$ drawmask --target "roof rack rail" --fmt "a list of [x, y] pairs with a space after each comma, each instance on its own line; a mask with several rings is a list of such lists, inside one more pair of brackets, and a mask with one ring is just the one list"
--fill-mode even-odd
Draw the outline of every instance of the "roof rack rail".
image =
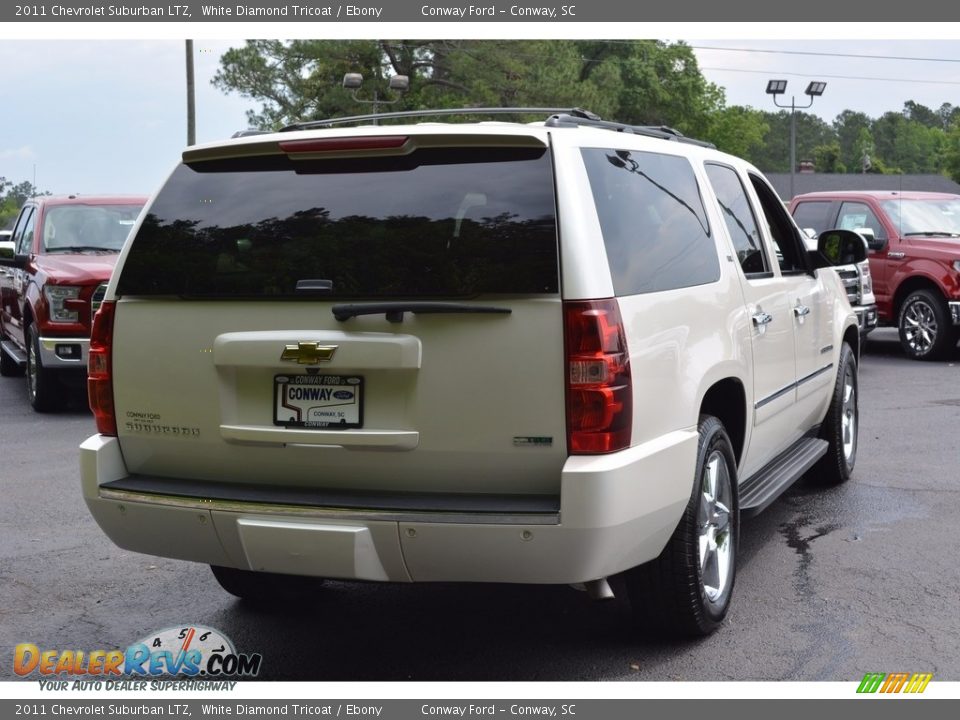
[[597, 117], [584, 117], [577, 115], [560, 113], [551, 117], [545, 123], [547, 127], [584, 126], [642, 135], [668, 140], [686, 143], [709, 148], [717, 147], [712, 143], [685, 136], [677, 130], [668, 126], [652, 126], [634, 125], [610, 121], [604, 121]]
[[559, 113], [566, 117], [595, 121], [600, 121], [600, 117], [590, 111], [579, 108], [512, 107], [497, 107], [491, 108], [469, 107], [467, 108], [448, 108], [424, 110], [397, 111], [375, 114], [368, 114], [294, 123], [281, 128], [280, 132], [329, 127], [337, 125], [402, 118], [435, 117], [457, 115], [479, 115], [534, 114], [554, 115]]

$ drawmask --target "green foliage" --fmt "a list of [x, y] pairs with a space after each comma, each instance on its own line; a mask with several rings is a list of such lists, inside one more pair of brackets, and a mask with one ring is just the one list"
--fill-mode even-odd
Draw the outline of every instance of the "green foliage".
[[956, 182], [960, 183], [960, 118], [946, 131], [944, 146], [944, 171]]
[[764, 147], [764, 139], [769, 130], [769, 125], [765, 122], [763, 113], [748, 107], [730, 106], [718, 110], [711, 114], [709, 127], [701, 137], [712, 142], [722, 151], [741, 157], [749, 157], [761, 152]]
[[[871, 120], [865, 113], [845, 110], [835, 118], [832, 124], [840, 147], [840, 162], [852, 172], [861, 172], [863, 163], [863, 155], [862, 148], [858, 148], [857, 144], [860, 139], [861, 131], [866, 130], [869, 135]], [[870, 139], [871, 155], [874, 154], [872, 136]]]
[[816, 171], [826, 173], [846, 173], [846, 167], [840, 160], [840, 145], [838, 141], [832, 143], [818, 146], [814, 148], [813, 155]]
[[[711, 141], [722, 150], [744, 157], [767, 172], [789, 172], [790, 112], [726, 106], [723, 90], [703, 78], [692, 50], [687, 44], [652, 40], [252, 40], [224, 54], [213, 84], [224, 91], [237, 92], [260, 105], [247, 113], [251, 127], [273, 129], [295, 121], [373, 112], [372, 100], [377, 99], [379, 111], [428, 108], [529, 106], [582, 107], [608, 118], [631, 123], [671, 126], [686, 134]], [[957, 134], [960, 123], [960, 107], [945, 102], [936, 110], [908, 100], [900, 112], [889, 112], [874, 120], [861, 112], [846, 109], [829, 124], [809, 112], [796, 112], [796, 162], [812, 160], [818, 172], [864, 172], [864, 158], [869, 158], [868, 172], [956, 173], [960, 161]], [[362, 72], [364, 86], [355, 94], [341, 87], [344, 73]], [[410, 77], [410, 90], [401, 95], [388, 90], [389, 77], [399, 74]]]
[[[749, 159], [762, 170], [768, 172], [789, 172], [790, 142], [790, 113], [787, 109], [777, 112], [761, 112], [764, 121], [768, 126], [762, 146], [755, 152], [748, 155]], [[835, 135], [831, 127], [817, 116], [799, 111], [796, 114], [796, 158], [798, 163], [804, 160], [813, 160], [815, 148], [833, 143]]]
[[[667, 124], [689, 134], [704, 133], [712, 124], [711, 114], [723, 107], [723, 92], [703, 78], [690, 46], [650, 40], [608, 42], [560, 40], [426, 40], [414, 41], [252, 40], [225, 53], [213, 82], [221, 90], [237, 92], [260, 103], [260, 109], [247, 112], [251, 127], [275, 128], [294, 121], [373, 111], [368, 102], [377, 97], [381, 113], [388, 109], [384, 101], [394, 102], [392, 109], [504, 106], [583, 107], [617, 120], [656, 125]], [[346, 72], [362, 72], [365, 81], [355, 97], [340, 85]], [[390, 75], [404, 74], [410, 78], [410, 90], [401, 96], [386, 89]]]
[[40, 195], [49, 195], [49, 192], [39, 192], [30, 181], [24, 181], [15, 185], [4, 177], [0, 177], [0, 229], [10, 229], [18, 214], [21, 207], [27, 199]]

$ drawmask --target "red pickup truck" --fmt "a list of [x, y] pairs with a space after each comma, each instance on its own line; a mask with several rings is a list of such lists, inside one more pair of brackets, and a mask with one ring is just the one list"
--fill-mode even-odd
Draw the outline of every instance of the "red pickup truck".
[[960, 323], [960, 195], [924, 192], [892, 191], [811, 192], [794, 197], [789, 210], [800, 228], [813, 228], [817, 233], [836, 228], [855, 230], [868, 240], [870, 266], [880, 323], [898, 326], [903, 351], [911, 358], [924, 360], [942, 357], [956, 345]]
[[43, 413], [60, 407], [68, 387], [82, 387], [85, 382], [92, 317], [99, 305], [119, 253], [147, 198], [139, 196], [70, 196], [65, 197], [44, 196], [28, 200], [19, 213], [12, 235], [13, 248], [0, 248], [0, 263], [9, 271], [0, 288], [0, 375], [11, 376], [26, 373], [29, 398], [34, 409]]

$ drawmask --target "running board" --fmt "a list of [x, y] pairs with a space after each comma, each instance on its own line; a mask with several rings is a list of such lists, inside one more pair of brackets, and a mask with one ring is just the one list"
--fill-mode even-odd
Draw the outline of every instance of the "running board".
[[815, 438], [803, 438], [755, 474], [739, 485], [739, 504], [741, 517], [753, 517], [765, 509], [795, 482], [825, 454], [829, 447], [827, 441]]
[[20, 365], [26, 365], [26, 356], [19, 351], [12, 341], [0, 341], [0, 352], [4, 352]]

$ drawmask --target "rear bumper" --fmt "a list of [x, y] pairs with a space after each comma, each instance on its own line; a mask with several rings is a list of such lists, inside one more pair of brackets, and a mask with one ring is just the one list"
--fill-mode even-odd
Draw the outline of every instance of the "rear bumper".
[[676, 432], [614, 455], [568, 458], [562, 473], [559, 501], [552, 511], [508, 502], [500, 513], [493, 508], [441, 509], [326, 506], [272, 502], [267, 498], [202, 497], [138, 491], [120, 481], [128, 477], [117, 439], [96, 435], [81, 444], [81, 477], [85, 501], [98, 524], [118, 546], [142, 553], [252, 570], [335, 578], [406, 582], [445, 581], [533, 583], [575, 583], [606, 577], [656, 557], [669, 539], [691, 495], [698, 433], [694, 429]]

